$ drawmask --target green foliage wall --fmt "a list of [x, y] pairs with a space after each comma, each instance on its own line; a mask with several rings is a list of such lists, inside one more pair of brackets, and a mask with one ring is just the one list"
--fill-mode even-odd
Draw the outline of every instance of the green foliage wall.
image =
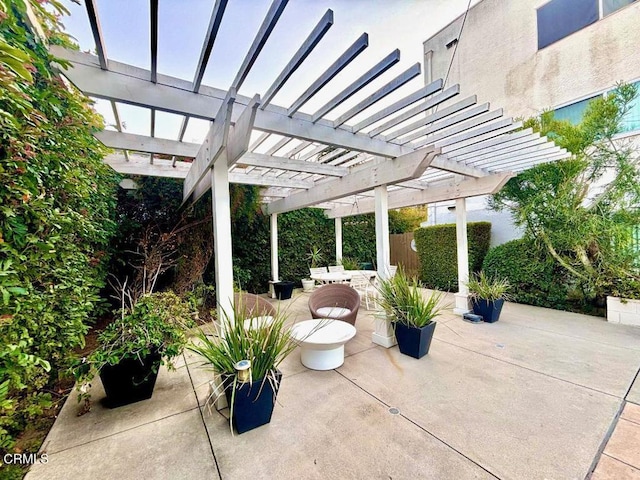
[[326, 217], [321, 209], [308, 208], [283, 214], [278, 216], [279, 242], [279, 257], [280, 279], [299, 282], [300, 279], [309, 277], [309, 261], [307, 257], [312, 247], [319, 248], [324, 258], [323, 265], [335, 264], [335, 233], [334, 220]]
[[[414, 234], [420, 264], [419, 269], [419, 277], [426, 287], [450, 291], [458, 290], [457, 271], [456, 228], [455, 224], [444, 224], [417, 229]], [[470, 222], [467, 226], [467, 230], [469, 254], [469, 266], [470, 272], [476, 272], [480, 270], [486, 254], [490, 246], [491, 222]]]
[[[74, 348], [82, 346], [90, 318], [99, 311], [99, 291], [104, 284], [109, 240], [115, 229], [113, 218], [117, 177], [102, 161], [106, 149], [93, 137], [92, 132], [102, 127], [100, 118], [92, 111], [89, 100], [67, 87], [54, 75], [47, 47], [36, 38], [25, 25], [25, 4], [20, 0], [0, 1], [0, 293], [0, 448], [11, 448], [15, 436], [54, 399], [44, 389], [55, 374], [65, 367]], [[33, 6], [51, 40], [59, 43], [65, 40], [55, 33], [55, 17], [36, 1]]]
[[490, 277], [506, 278], [512, 286], [511, 293], [514, 301], [532, 305], [566, 310], [572, 309], [568, 299], [570, 275], [547, 253], [546, 249], [538, 247], [533, 240], [526, 238], [514, 240], [490, 249], [484, 260], [482, 268]]

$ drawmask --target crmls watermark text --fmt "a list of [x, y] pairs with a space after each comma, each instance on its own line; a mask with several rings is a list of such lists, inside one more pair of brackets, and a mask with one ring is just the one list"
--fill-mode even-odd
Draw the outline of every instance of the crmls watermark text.
[[44, 464], [48, 463], [48, 454], [44, 453], [43, 454], [31, 453], [9, 453], [2, 456], [3, 463], [9, 465], [9, 464], [22, 465], [31, 465], [36, 463], [40, 463]]

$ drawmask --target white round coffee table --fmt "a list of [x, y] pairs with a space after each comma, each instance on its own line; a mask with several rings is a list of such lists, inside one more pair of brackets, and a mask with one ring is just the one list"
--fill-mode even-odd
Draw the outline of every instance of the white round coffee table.
[[301, 347], [301, 362], [305, 367], [316, 370], [330, 370], [340, 367], [344, 362], [344, 344], [355, 336], [356, 330], [353, 325], [339, 320], [325, 319], [315, 319], [299, 322], [292, 328], [292, 337], [298, 341]]

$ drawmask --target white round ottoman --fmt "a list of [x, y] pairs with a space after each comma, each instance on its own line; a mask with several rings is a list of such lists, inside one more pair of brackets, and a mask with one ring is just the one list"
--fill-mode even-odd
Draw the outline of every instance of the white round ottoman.
[[301, 349], [301, 362], [305, 367], [315, 370], [330, 370], [340, 367], [344, 362], [344, 344], [355, 336], [356, 330], [353, 325], [339, 320], [327, 319], [315, 319], [299, 322], [292, 328], [292, 337], [300, 343]]

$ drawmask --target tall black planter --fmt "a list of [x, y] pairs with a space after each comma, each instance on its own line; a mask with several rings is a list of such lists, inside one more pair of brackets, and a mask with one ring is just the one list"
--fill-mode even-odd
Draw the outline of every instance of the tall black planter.
[[504, 299], [500, 299], [493, 301], [482, 299], [473, 299], [472, 303], [474, 313], [483, 317], [484, 322], [491, 323], [498, 321], [504, 302]]
[[282, 281], [284, 282], [280, 282], [274, 283], [274, 288], [276, 296], [280, 300], [286, 300], [291, 298], [292, 294], [295, 284], [294, 282]]
[[151, 398], [156, 381], [161, 358], [159, 353], [153, 352], [140, 360], [136, 358], [126, 358], [115, 365], [104, 365], [100, 371], [100, 377], [107, 397], [102, 401], [103, 405], [109, 408], [114, 408]]
[[406, 355], [419, 359], [428, 353], [435, 329], [436, 322], [432, 322], [425, 326], [420, 328], [408, 326], [395, 321], [395, 333], [400, 352]]
[[[233, 410], [232, 425], [240, 435], [241, 434], [266, 424], [270, 422], [275, 404], [275, 400], [282, 380], [282, 372], [276, 371], [275, 377], [265, 380], [261, 379], [255, 380], [251, 383], [237, 383], [235, 390], [235, 398], [233, 398]], [[233, 378], [228, 378], [224, 381], [225, 393], [228, 404], [232, 405]]]

